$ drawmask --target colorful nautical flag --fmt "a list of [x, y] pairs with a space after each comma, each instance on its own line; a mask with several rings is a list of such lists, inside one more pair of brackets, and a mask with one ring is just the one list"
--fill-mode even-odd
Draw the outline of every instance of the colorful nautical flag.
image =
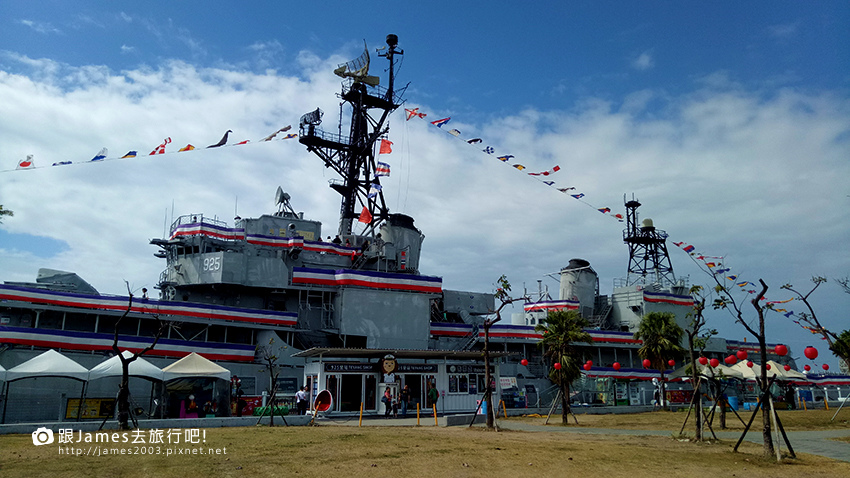
[[381, 143], [379, 151], [379, 154], [388, 154], [392, 153], [392, 148], [393, 142], [390, 141], [386, 139], [381, 139]]
[[251, 140], [246, 140], [236, 143], [236, 145], [242, 145], [246, 144]]
[[482, 139], [480, 138], [476, 138], [468, 140], [467, 139], [467, 143], [472, 144], [481, 143], [482, 141]]
[[108, 148], [104, 147], [90, 160], [93, 161], [99, 161], [105, 159], [108, 153]]
[[135, 158], [137, 155], [137, 151], [129, 151], [128, 153], [121, 157], [123, 158], [120, 159], [131, 158]]
[[529, 175], [536, 176], [547, 176], [556, 172], [560, 170], [560, 167], [556, 165], [550, 170], [537, 173], [528, 173]]
[[27, 155], [26, 159], [19, 161], [19, 162], [16, 169], [30, 169], [34, 168], [34, 166], [33, 155]]
[[53, 163], [52, 166], [63, 165], [73, 164], [72, 163], [71, 161], [63, 161], [61, 162]]
[[168, 137], [148, 155], [154, 155], [163, 154], [165, 153], [166, 145], [172, 142], [170, 137]]
[[571, 190], [575, 190], [575, 187], [568, 187], [564, 188], [558, 188], [558, 192], [559, 191], [563, 193], [567, 193], [566, 192]]
[[368, 208], [364, 206], [359, 217], [358, 221], [364, 223], [368, 224], [372, 222], [373, 217]]
[[390, 175], [390, 164], [378, 161], [377, 166], [375, 172], [375, 177], [382, 177], [380, 176], [389, 177]]
[[405, 111], [407, 115], [406, 120], [408, 120], [409, 121], [412, 117], [417, 116], [415, 117], [423, 118], [427, 116], [427, 114], [419, 112], [419, 107], [412, 109], [405, 109]]
[[695, 249], [695, 247], [691, 245], [689, 245], [685, 247], [682, 249], [686, 252], [690, 253], [694, 251]]
[[298, 134], [296, 133], [289, 133], [291, 134], [287, 134], [283, 139], [290, 139], [298, 137]]
[[611, 209], [607, 207], [603, 207], [605, 208], [599, 208], [598, 211], [604, 214], [611, 212]]
[[207, 146], [208, 150], [210, 148], [215, 148], [220, 147], [226, 144], [228, 140], [230, 132], [231, 134], [233, 130], [227, 130], [222, 137], [218, 143], [211, 145]]
[[459, 137], [461, 134], [462, 133], [458, 130], [456, 129], [452, 129], [448, 131], [448, 133], [454, 136]]
[[503, 155], [505, 156], [500, 156], [496, 158], [500, 160], [506, 162], [510, 159], [515, 157], [512, 155]]
[[190, 151], [195, 149], [194, 145], [188, 144], [186, 146], [180, 149], [179, 150], [178, 152]]
[[618, 213], [613, 216], [616, 217], [618, 220], [623, 221], [624, 218], [623, 215]]
[[495, 150], [492, 147], [488, 146], [483, 150], [482, 151], [488, 154], [493, 154]]
[[371, 185], [371, 187], [367, 197], [369, 198], [373, 198], [377, 196], [380, 192], [382, 190], [382, 186], [378, 183], [374, 182]]
[[522, 170], [526, 167], [520, 164], [514, 164], [513, 167], [521, 171]]
[[726, 277], [728, 280], [735, 281], [737, 279], [737, 275], [731, 275]]
[[570, 195], [576, 199], [580, 199], [584, 197], [585, 195], [583, 193], [579, 193]]
[[278, 134], [282, 132], [289, 131], [287, 130], [291, 129], [291, 125], [288, 125], [284, 127], [275, 132], [261, 140], [262, 141], [269, 141], [273, 139]]
[[450, 121], [451, 118], [449, 117], [438, 120], [434, 121], [433, 121], [430, 123], [438, 127], [441, 127]]
[[548, 186], [552, 186], [556, 183], [553, 181], [544, 181], [542, 182]]

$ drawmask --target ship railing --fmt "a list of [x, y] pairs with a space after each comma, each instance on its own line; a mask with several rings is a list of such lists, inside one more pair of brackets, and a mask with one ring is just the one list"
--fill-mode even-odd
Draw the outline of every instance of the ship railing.
[[615, 278], [613, 281], [613, 287], [617, 288], [635, 285], [641, 285], [645, 290], [651, 286], [670, 287], [675, 287], [687, 289], [689, 286], [689, 276], [680, 276], [674, 281], [669, 279], [669, 276], [665, 274], [657, 274], [649, 271], [646, 275], [638, 276], [634, 276], [627, 278]]
[[201, 213], [196, 213], [194, 214], [190, 214], [182, 215], [173, 222], [170, 229], [171, 234], [173, 234], [176, 228], [182, 225], [193, 224], [207, 224], [227, 228], [227, 222], [214, 218], [206, 217]]
[[350, 144], [350, 138], [351, 137], [336, 133], [328, 132], [311, 124], [306, 124], [300, 126], [300, 136], [305, 137], [313, 137], [331, 143], [336, 143], [346, 145]]
[[[360, 83], [361, 85], [365, 85], [367, 89], [367, 93], [371, 96], [385, 99], [392, 102], [393, 105], [399, 105], [403, 103], [403, 95], [410, 84], [408, 84], [391, 92], [386, 87], [378, 85], [373, 86], [364, 83]], [[345, 96], [352, 88], [354, 84], [354, 79], [350, 77], [343, 80], [342, 85], [342, 95]]]

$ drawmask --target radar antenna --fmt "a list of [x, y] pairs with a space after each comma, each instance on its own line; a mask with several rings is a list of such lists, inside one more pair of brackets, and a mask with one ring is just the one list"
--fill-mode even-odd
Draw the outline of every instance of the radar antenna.
[[665, 285], [671, 285], [675, 283], [675, 277], [666, 245], [667, 233], [654, 227], [652, 220], [648, 218], [643, 220], [640, 226], [637, 225], [638, 216], [637, 210], [642, 204], [633, 197], [630, 201], [625, 202], [627, 227], [624, 231], [624, 241], [629, 247], [629, 264], [626, 282], [630, 285], [655, 282]]
[[378, 55], [387, 58], [389, 65], [389, 80], [386, 88], [379, 87], [378, 77], [368, 76], [369, 54], [367, 49], [360, 57], [339, 66], [334, 72], [343, 79], [341, 97], [351, 108], [349, 136], [320, 130], [322, 112], [319, 108], [301, 116], [299, 141], [324, 162], [325, 166], [334, 170], [342, 179], [331, 181], [330, 186], [342, 196], [339, 229], [339, 235], [351, 235], [355, 219], [367, 223], [363, 235], [375, 230], [383, 220], [389, 219], [389, 211], [382, 192], [371, 186], [377, 184], [375, 150], [376, 142], [389, 131], [384, 124], [390, 113], [403, 104], [402, 95], [408, 86], [394, 90], [395, 56], [403, 54], [403, 50], [397, 48], [398, 36], [391, 34], [386, 37], [387, 47]]
[[284, 192], [280, 186], [276, 189], [275, 200], [275, 205], [279, 208], [275, 214], [276, 216], [291, 217], [297, 217], [297, 214], [292, 206], [290, 202], [291, 197], [288, 193]]

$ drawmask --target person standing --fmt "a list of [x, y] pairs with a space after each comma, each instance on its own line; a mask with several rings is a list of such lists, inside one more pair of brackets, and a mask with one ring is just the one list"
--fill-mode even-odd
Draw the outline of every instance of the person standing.
[[304, 386], [301, 386], [298, 392], [296, 392], [296, 404], [297, 412], [300, 416], [306, 414], [308, 401], [307, 400], [307, 396], [306, 391]]
[[410, 396], [410, 392], [409, 385], [405, 385], [400, 393], [400, 399], [399, 397], [400, 402], [402, 417], [406, 418], [407, 411], [409, 404]]
[[429, 404], [429, 408], [433, 408], [436, 404], [439, 398], [439, 392], [435, 386], [430, 386], [427, 395]]
[[389, 419], [392, 409], [392, 401], [393, 399], [390, 387], [386, 387], [386, 389], [382, 398], [382, 401], [385, 405], [385, 417]]

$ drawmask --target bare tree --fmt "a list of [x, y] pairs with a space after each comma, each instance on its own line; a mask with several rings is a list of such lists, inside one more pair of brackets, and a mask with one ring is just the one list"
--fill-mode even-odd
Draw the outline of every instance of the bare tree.
[[[270, 412], [270, 427], [274, 427], [274, 402], [278, 386], [278, 378], [280, 374], [280, 366], [277, 362], [279, 358], [275, 352], [274, 340], [272, 337], [267, 345], [257, 346], [257, 354], [265, 365], [261, 372], [268, 372], [270, 381], [269, 390], [270, 390], [269, 399], [267, 405]], [[285, 418], [283, 423], [286, 423]]]
[[118, 400], [118, 415], [119, 429], [124, 430], [130, 429], [129, 425], [130, 409], [129, 398], [130, 394], [129, 387], [129, 368], [130, 364], [140, 357], [154, 348], [160, 338], [167, 329], [168, 323], [161, 320], [157, 313], [152, 315], [157, 322], [158, 328], [151, 344], [129, 357], [125, 357], [122, 353], [119, 347], [119, 325], [127, 316], [131, 310], [133, 301], [133, 295], [127, 283], [127, 288], [129, 296], [127, 308], [120, 318], [115, 322], [112, 350], [118, 356], [122, 366], [122, 377], [119, 385]]
[[[850, 370], [850, 354], [843, 350], [848, 344], [844, 344], [840, 334], [837, 334], [822, 325], [809, 301], [809, 297], [817, 290], [819, 286], [827, 281], [825, 277], [815, 276], [810, 279], [814, 285], [808, 292], [804, 293], [797, 291], [792, 284], [785, 284], [781, 288], [790, 291], [795, 294], [796, 299], [804, 303], [809, 312], [803, 312], [795, 315], [799, 318], [800, 325], [814, 333], [820, 335], [827, 341], [829, 349], [844, 362], [846, 367]], [[850, 293], [850, 279], [845, 278], [835, 280], [841, 285], [845, 292]]]
[[484, 320], [483, 325], [485, 336], [483, 353], [484, 357], [485, 373], [485, 382], [486, 380], [484, 399], [488, 405], [487, 416], [486, 420], [487, 428], [491, 429], [495, 427], [495, 408], [492, 402], [492, 391], [491, 383], [492, 379], [490, 371], [489, 338], [489, 331], [492, 326], [501, 320], [501, 312], [507, 306], [517, 301], [527, 301], [529, 297], [525, 296], [514, 298], [510, 297], [511, 285], [504, 274], [497, 281], [498, 286], [494, 295], [501, 303], [496, 310], [491, 312], [495, 314], [495, 318], [489, 318]]
[[688, 347], [691, 371], [691, 376], [694, 392], [693, 406], [695, 410], [695, 439], [699, 441], [703, 440], [703, 406], [702, 395], [699, 389], [700, 385], [697, 350], [702, 353], [709, 338], [718, 332], [714, 329], [705, 330], [706, 320], [704, 313], [706, 299], [703, 295], [704, 287], [696, 285], [690, 289], [690, 294], [694, 299], [693, 311], [687, 315], [692, 319], [684, 330], [688, 340]]
[[14, 215], [13, 211], [6, 209], [4, 209], [3, 205], [0, 205], [0, 224], [2, 224], [2, 219], [5, 215], [10, 217]]

